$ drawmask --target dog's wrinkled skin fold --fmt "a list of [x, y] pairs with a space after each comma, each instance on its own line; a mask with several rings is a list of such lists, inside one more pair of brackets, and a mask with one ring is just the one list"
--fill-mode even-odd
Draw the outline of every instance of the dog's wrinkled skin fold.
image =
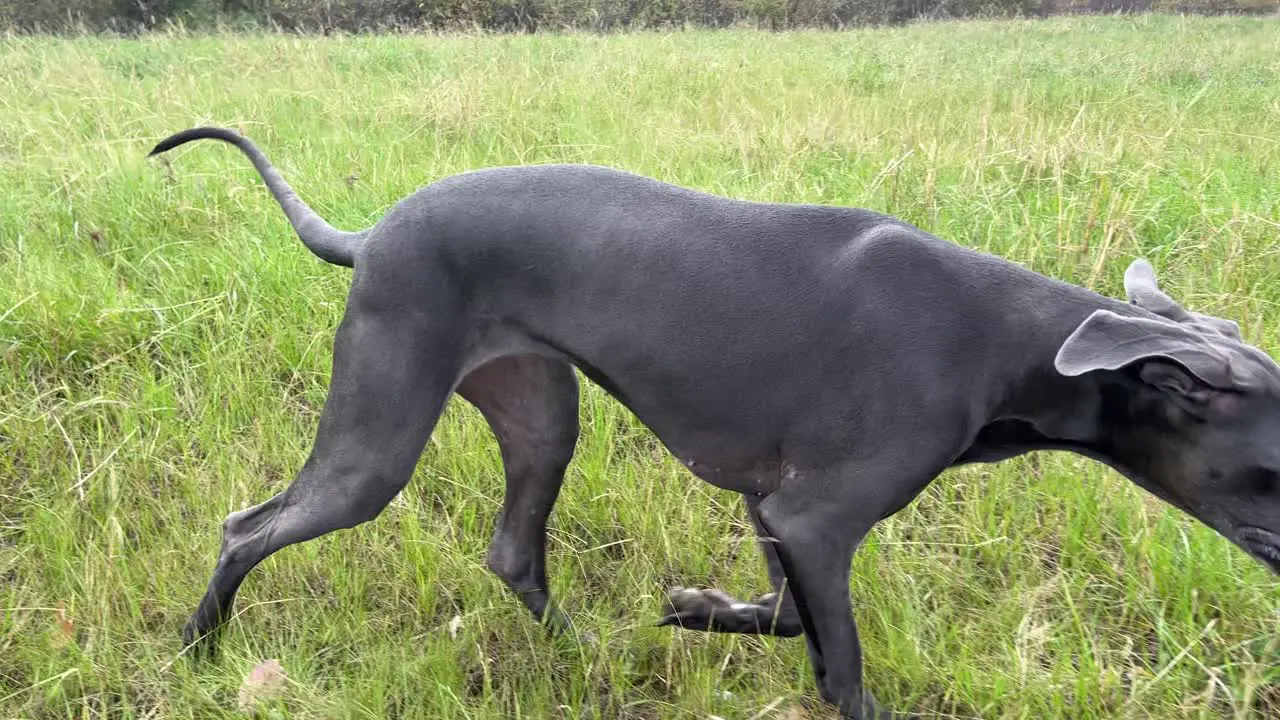
[[544, 531], [578, 435], [577, 367], [631, 410], [698, 478], [744, 495], [768, 562], [774, 592], [747, 604], [714, 590], [674, 589], [665, 623], [704, 630], [805, 636], [820, 693], [848, 718], [887, 717], [863, 688], [861, 652], [848, 593], [853, 552], [873, 525], [904, 507], [942, 471], [960, 464], [996, 461], [1036, 449], [1065, 449], [1099, 460], [1211, 527], [1280, 572], [1280, 369], [1266, 354], [1243, 343], [1236, 324], [1185, 310], [1158, 288], [1150, 264], [1135, 260], [1124, 279], [1129, 302], [1114, 300], [939, 239], [889, 216], [848, 208], [732, 201], [597, 166], [500, 167], [448, 177], [411, 194], [368, 231], [339, 233], [303, 204], [252, 143], [230, 130], [197, 127], [162, 141], [152, 155], [202, 137], [232, 142], [251, 158], [304, 243], [324, 260], [354, 268], [345, 314], [335, 339], [331, 384], [311, 455], [285, 492], [225, 520], [222, 548], [206, 594], [183, 633], [210, 646], [246, 573], [280, 548], [373, 519], [406, 484], [447, 400], [455, 391], [484, 413], [500, 445], [508, 485], [487, 562], [537, 616], [561, 632], [571, 625], [547, 594]]

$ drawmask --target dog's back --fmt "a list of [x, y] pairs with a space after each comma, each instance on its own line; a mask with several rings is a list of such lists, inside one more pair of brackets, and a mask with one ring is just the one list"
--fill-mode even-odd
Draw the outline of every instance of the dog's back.
[[[743, 448], [779, 447], [793, 434], [858, 437], [863, 419], [885, 417], [890, 399], [906, 413], [945, 402], [957, 406], [930, 416], [951, 416], [961, 423], [998, 403], [1006, 367], [1019, 364], [1029, 344], [1060, 342], [1062, 338], [1037, 338], [1037, 312], [1089, 313], [1095, 294], [1054, 281], [1001, 259], [944, 241], [889, 216], [854, 208], [731, 200], [611, 169], [590, 166], [548, 165], [488, 169], [446, 178], [411, 195], [373, 229], [356, 269], [391, 278], [406, 268], [441, 267], [458, 290], [481, 356], [501, 356], [519, 348], [545, 351], [571, 361], [621, 400], [662, 438], [680, 438], [676, 455], [706, 455], [708, 448], [722, 448], [725, 458], [746, 456]], [[955, 386], [992, 388], [964, 395], [944, 391]], [[423, 284], [424, 303], [438, 299], [437, 288]], [[904, 390], [890, 397], [875, 390], [887, 383]]]

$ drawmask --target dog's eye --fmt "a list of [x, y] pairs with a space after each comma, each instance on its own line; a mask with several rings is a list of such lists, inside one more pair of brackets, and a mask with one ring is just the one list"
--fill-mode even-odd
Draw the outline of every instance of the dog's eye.
[[1280, 491], [1280, 473], [1266, 468], [1252, 468], [1243, 474], [1241, 486], [1242, 491], [1248, 494], [1258, 496], [1266, 496]]

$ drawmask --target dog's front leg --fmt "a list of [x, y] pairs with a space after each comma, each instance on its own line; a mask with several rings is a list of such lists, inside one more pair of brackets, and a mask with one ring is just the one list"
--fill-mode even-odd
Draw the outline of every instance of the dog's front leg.
[[903, 472], [913, 464], [883, 457], [878, 461], [853, 463], [836, 470], [801, 473], [759, 504], [758, 520], [772, 538], [806, 638], [816, 682], [824, 699], [838, 707], [842, 717], [852, 720], [879, 720], [894, 717], [882, 709], [863, 685], [862, 653], [850, 602], [849, 581], [854, 550], [876, 522], [905, 506], [946, 464], [930, 465], [927, 470], [916, 461], [915, 471]]

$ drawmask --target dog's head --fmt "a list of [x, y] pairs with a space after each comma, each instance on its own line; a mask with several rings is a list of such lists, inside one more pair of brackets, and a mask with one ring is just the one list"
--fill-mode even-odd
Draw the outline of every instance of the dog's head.
[[1125, 286], [1131, 308], [1095, 311], [1065, 340], [1055, 359], [1056, 370], [1070, 377], [1098, 371], [1101, 402], [1100, 445], [1115, 467], [1142, 487], [1191, 514], [1280, 573], [1280, 367], [1265, 353], [1243, 342], [1237, 323], [1186, 310], [1158, 288], [1151, 265], [1139, 259], [1126, 271]]

